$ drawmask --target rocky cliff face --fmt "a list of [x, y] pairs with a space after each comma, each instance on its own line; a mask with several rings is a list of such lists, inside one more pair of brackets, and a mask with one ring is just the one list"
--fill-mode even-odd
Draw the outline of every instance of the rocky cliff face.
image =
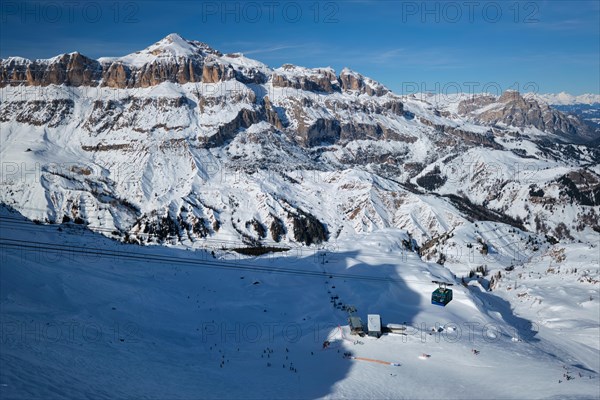
[[235, 68], [229, 61], [237, 57], [236, 55], [226, 56], [203, 43], [185, 40], [178, 35], [172, 34], [144, 50], [124, 57], [93, 60], [78, 53], [65, 54], [48, 60], [30, 60], [19, 58], [10, 58], [2, 61], [0, 68], [0, 86], [17, 85], [42, 86], [54, 85], [81, 86], [103, 86], [117, 88], [145, 88], [167, 82], [183, 84], [200, 82], [209, 83], [235, 78], [247, 83], [251, 82], [264, 83], [266, 78], [257, 68]]
[[341, 73], [339, 79], [342, 90], [350, 92], [356, 92], [362, 94], [366, 94], [370, 96], [383, 96], [390, 91], [382, 85], [353, 71], [344, 68]]
[[64, 84], [71, 86], [88, 86], [97, 85], [102, 78], [103, 74], [103, 67], [98, 61], [90, 59], [78, 53], [72, 53], [63, 55], [50, 60], [37, 60], [33, 61], [19, 58], [10, 58], [1, 62], [0, 69], [1, 86], [14, 85], [45, 86], [53, 84], [58, 85]]
[[273, 71], [264, 65], [253, 61], [246, 63], [247, 59], [241, 54], [231, 54], [225, 55], [200, 42], [185, 40], [178, 35], [172, 34], [144, 50], [124, 57], [91, 59], [77, 52], [63, 55], [47, 60], [31, 60], [15, 57], [2, 60], [0, 67], [0, 87], [25, 85], [32, 86], [64, 85], [71, 86], [103, 86], [115, 88], [144, 88], [170, 82], [182, 84], [191, 83], [215, 83], [220, 81], [234, 79], [246, 84], [250, 83], [263, 84], [270, 80], [273, 87], [300, 89], [305, 91], [331, 93], [343, 90], [371, 96], [382, 96], [390, 91], [375, 81], [345, 68], [338, 78], [331, 68], [310, 69], [287, 64]]
[[568, 116], [535, 99], [531, 96], [526, 98], [514, 91], [507, 91], [497, 98], [493, 96], [475, 96], [460, 102], [458, 109], [460, 115], [471, 117], [480, 124], [493, 125], [501, 124], [518, 127], [533, 127], [543, 132], [549, 132], [569, 139], [584, 140], [590, 140], [594, 138], [592, 130], [576, 118]]
[[316, 69], [310, 69], [287, 64], [275, 70], [271, 78], [273, 87], [300, 89], [306, 91], [332, 93], [340, 90], [338, 81], [334, 71], [328, 68], [324, 69], [320, 68]]
[[99, 85], [116, 88], [142, 88], [157, 85], [164, 82], [186, 83], [202, 81], [203, 71], [203, 60], [183, 59], [167, 64], [155, 62], [146, 64], [140, 67], [131, 66], [118, 61], [100, 63], [96, 60], [92, 60], [78, 53], [64, 55], [50, 60], [29, 60], [12, 58], [3, 61], [0, 67], [1, 86], [16, 85], [41, 86], [56, 85], [79, 86], [95, 86]]
[[226, 80], [230, 80], [235, 78], [235, 74], [233, 68], [227, 65], [220, 64], [216, 62], [210, 62], [204, 64], [202, 71], [202, 83], [215, 83]]
[[54, 128], [68, 123], [68, 118], [71, 117], [74, 107], [74, 101], [71, 99], [53, 99], [50, 100], [12, 101], [5, 104], [0, 110], [0, 122], [7, 122], [13, 120], [18, 123], [36, 126], [46, 126]]

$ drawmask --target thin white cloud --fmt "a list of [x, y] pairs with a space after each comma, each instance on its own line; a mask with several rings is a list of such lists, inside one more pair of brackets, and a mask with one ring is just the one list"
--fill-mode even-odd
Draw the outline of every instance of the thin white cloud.
[[265, 47], [261, 47], [253, 49], [247, 50], [242, 51], [245, 55], [258, 54], [268, 53], [279, 52], [283, 50], [296, 49], [306, 47], [303, 45], [273, 45], [275, 46]]
[[457, 56], [458, 50], [454, 48], [433, 48], [425, 49], [403, 48], [372, 50], [368, 56], [368, 60], [373, 63], [382, 65], [389, 64], [395, 64], [405, 66], [420, 66], [431, 69], [447, 69], [460, 68], [464, 66], [465, 57], [461, 57]]

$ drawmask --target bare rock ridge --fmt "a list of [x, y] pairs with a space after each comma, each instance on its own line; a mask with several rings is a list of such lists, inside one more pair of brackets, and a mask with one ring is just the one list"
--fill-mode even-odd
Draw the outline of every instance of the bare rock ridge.
[[355, 91], [359, 93], [365, 93], [371, 96], [381, 96], [389, 92], [384, 86], [378, 83], [346, 68], [341, 73], [339, 78], [342, 89], [346, 91]]
[[52, 61], [46, 60], [37, 60], [33, 61], [19, 58], [10, 58], [2, 61], [0, 68], [1, 86], [12, 85], [47, 86], [52, 84], [59, 85], [63, 84], [71, 86], [88, 86], [97, 85], [104, 75], [116, 75], [120, 72], [117, 67], [109, 68], [105, 71], [100, 63], [78, 53], [71, 53], [55, 57]]

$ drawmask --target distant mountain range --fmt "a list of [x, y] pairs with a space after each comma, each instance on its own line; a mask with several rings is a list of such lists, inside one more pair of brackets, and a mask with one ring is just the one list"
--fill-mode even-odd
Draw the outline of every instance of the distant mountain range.
[[562, 106], [567, 105], [584, 104], [591, 105], [596, 104], [600, 104], [600, 94], [584, 94], [575, 96], [564, 92], [556, 94], [535, 94], [534, 96], [543, 101], [551, 105], [560, 105]]

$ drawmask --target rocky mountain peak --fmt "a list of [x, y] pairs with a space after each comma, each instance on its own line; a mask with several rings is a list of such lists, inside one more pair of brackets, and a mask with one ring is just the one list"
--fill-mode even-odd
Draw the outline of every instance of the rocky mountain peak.
[[209, 55], [215, 55], [220, 56], [222, 54], [205, 43], [197, 41], [188, 41], [176, 33], [172, 33], [157, 42], [144, 49], [122, 57], [104, 57], [97, 60], [104, 64], [110, 64], [116, 62], [135, 67], [141, 67], [144, 65], [157, 62], [170, 63], [181, 62], [181, 60], [202, 59]]
[[187, 57], [192, 56], [198, 53], [198, 44], [186, 40], [179, 35], [174, 33], [172, 33], [144, 50], [140, 53], [148, 53], [159, 56], [168, 55], [178, 57]]
[[504, 103], [519, 101], [523, 101], [524, 100], [519, 91], [513, 90], [506, 90], [498, 99], [499, 102]]
[[373, 96], [382, 96], [390, 91], [381, 84], [354, 71], [348, 68], [344, 68], [340, 74], [340, 82], [343, 90], [350, 91], [354, 91], [367, 94]]
[[554, 134], [559, 138], [577, 142], [581, 141], [585, 142], [594, 138], [594, 133], [578, 119], [567, 115], [550, 107], [547, 103], [529, 95], [524, 96], [516, 90], [507, 90], [500, 97], [487, 94], [473, 96], [460, 102], [457, 109], [459, 115], [469, 117], [478, 123], [486, 125], [492, 125], [503, 124], [509, 126], [524, 128], [535, 128], [542, 132]]

